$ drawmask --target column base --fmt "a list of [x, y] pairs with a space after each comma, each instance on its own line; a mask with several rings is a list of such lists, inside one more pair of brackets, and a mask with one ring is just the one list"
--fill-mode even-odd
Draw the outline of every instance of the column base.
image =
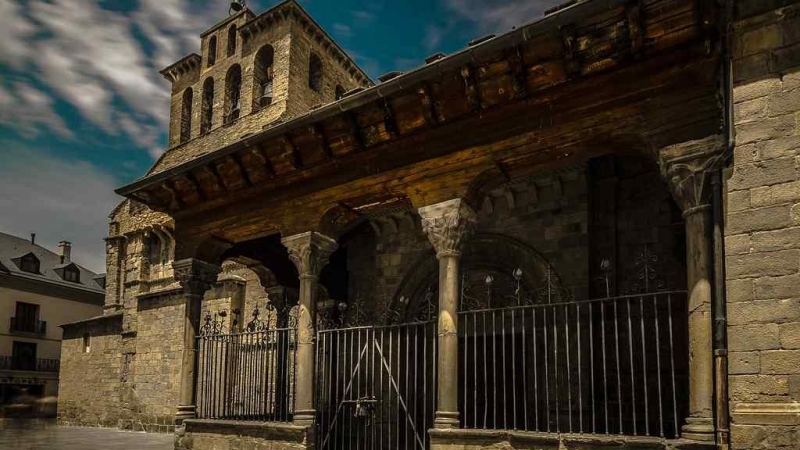
[[451, 429], [459, 427], [459, 412], [436, 411], [434, 421], [434, 428], [441, 429]]
[[174, 423], [177, 427], [182, 424], [184, 420], [188, 419], [192, 419], [196, 417], [196, 405], [177, 405], [177, 411], [174, 417]]
[[316, 411], [312, 409], [313, 410], [299, 410], [294, 412], [293, 419], [293, 424], [300, 426], [311, 427], [315, 422], [316, 415]]
[[715, 432], [712, 418], [694, 418], [690, 417], [686, 419], [686, 423], [682, 428], [681, 437], [687, 439], [698, 441], [709, 442], [709, 441], [713, 442], [715, 439]]

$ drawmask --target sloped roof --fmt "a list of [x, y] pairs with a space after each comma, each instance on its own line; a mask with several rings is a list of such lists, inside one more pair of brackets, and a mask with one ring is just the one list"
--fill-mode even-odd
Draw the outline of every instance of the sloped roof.
[[[7, 270], [8, 276], [12, 276], [49, 283], [64, 287], [96, 293], [103, 294], [104, 290], [95, 280], [99, 275], [73, 262], [63, 264], [58, 254], [38, 245], [32, 243], [27, 239], [0, 232], [0, 265]], [[35, 274], [21, 271], [13, 259], [23, 256], [31, 252], [40, 262], [40, 274]], [[73, 264], [79, 269], [81, 274], [79, 283], [64, 281], [54, 270]]]

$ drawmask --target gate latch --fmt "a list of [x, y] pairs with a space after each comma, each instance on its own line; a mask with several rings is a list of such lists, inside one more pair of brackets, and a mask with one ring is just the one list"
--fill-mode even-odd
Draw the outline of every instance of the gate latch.
[[375, 410], [375, 406], [378, 400], [374, 397], [362, 397], [355, 401], [355, 406], [354, 417], [373, 417]]

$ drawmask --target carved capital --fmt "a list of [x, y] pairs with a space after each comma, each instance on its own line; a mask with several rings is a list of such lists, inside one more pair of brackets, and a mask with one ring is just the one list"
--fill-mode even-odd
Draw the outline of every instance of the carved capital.
[[328, 259], [333, 252], [339, 247], [334, 239], [317, 232], [307, 232], [283, 238], [281, 242], [288, 250], [290, 260], [295, 264], [301, 278], [306, 277], [317, 277], [324, 266], [328, 263]]
[[664, 148], [659, 151], [658, 160], [662, 176], [667, 182], [673, 197], [685, 215], [706, 207], [711, 201], [711, 187], [712, 171], [715, 167], [724, 150], [724, 140], [722, 136], [716, 135], [705, 138], [673, 145]]
[[444, 202], [420, 208], [419, 213], [422, 219], [422, 227], [437, 252], [437, 257], [449, 255], [460, 255], [463, 244], [473, 232], [477, 214], [461, 199], [453, 199]]
[[189, 258], [173, 262], [174, 277], [182, 287], [186, 294], [195, 295], [203, 295], [216, 281], [221, 267], [193, 258]]

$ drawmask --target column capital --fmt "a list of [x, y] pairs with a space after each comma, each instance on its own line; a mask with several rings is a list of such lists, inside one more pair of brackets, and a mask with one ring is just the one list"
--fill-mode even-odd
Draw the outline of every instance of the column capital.
[[422, 219], [422, 227], [435, 249], [439, 258], [449, 255], [459, 255], [464, 243], [473, 232], [476, 219], [476, 214], [472, 209], [463, 199], [458, 198], [420, 208], [419, 213]]
[[201, 295], [214, 284], [220, 271], [220, 267], [195, 258], [189, 258], [181, 260], [175, 261], [172, 264], [174, 272], [174, 277], [178, 282], [187, 294]]
[[672, 145], [663, 148], [659, 151], [658, 160], [662, 176], [668, 184], [670, 190], [677, 203], [686, 216], [708, 208], [710, 203], [712, 190], [710, 184], [712, 177], [712, 171], [723, 152], [725, 146], [724, 139], [721, 135], [715, 135], [704, 138]]
[[311, 277], [318, 277], [322, 268], [327, 264], [329, 256], [339, 247], [335, 240], [325, 235], [318, 232], [311, 231], [294, 235], [281, 239], [281, 243], [287, 248], [289, 254], [289, 258], [295, 265], [301, 279]]

